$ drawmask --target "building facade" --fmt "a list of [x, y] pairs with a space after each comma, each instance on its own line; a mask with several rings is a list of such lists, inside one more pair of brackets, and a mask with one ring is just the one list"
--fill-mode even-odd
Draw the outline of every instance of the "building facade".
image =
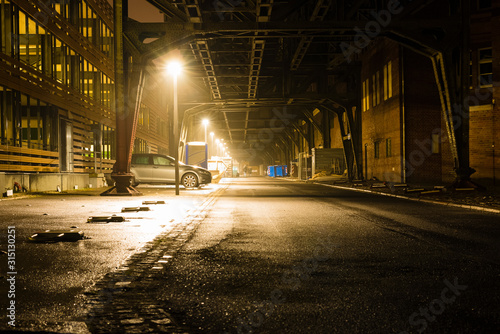
[[[455, 177], [449, 141], [443, 121], [440, 102], [431, 61], [427, 58], [416, 53], [386, 38], [378, 38], [361, 54], [362, 68], [362, 130], [364, 173], [366, 179], [376, 178], [385, 181], [427, 184], [451, 183]], [[472, 179], [483, 185], [496, 185], [500, 170], [500, 157], [495, 146], [500, 140], [499, 108], [496, 104], [500, 91], [498, 87], [500, 68], [500, 17], [499, 13], [500, 3], [489, 1], [471, 1], [471, 9], [469, 98], [462, 103], [469, 105], [469, 152], [470, 166], [477, 171], [472, 175]]]
[[[114, 86], [113, 57], [113, 9], [106, 0], [84, 0], [18, 1], [0, 0], [0, 172], [9, 173], [110, 173], [115, 157], [115, 131], [116, 123], [113, 106]], [[162, 86], [149, 79], [152, 88], [145, 90], [139, 115], [135, 150], [141, 152], [166, 152], [168, 147], [167, 104], [160, 92]]]
[[385, 181], [429, 184], [436, 183], [451, 182], [454, 178], [452, 161], [442, 117], [441, 106], [432, 66], [431, 60], [408, 49], [389, 39], [380, 38], [365, 50], [362, 56], [362, 138], [364, 179], [377, 179]]
[[500, 175], [500, 153], [496, 146], [500, 141], [500, 107], [496, 103], [500, 97], [500, 11], [500, 3], [496, 1], [478, 1], [471, 18], [471, 48], [470, 71], [470, 97], [469, 101], [470, 109], [470, 164], [476, 171], [473, 178], [487, 185], [498, 185], [498, 179]]

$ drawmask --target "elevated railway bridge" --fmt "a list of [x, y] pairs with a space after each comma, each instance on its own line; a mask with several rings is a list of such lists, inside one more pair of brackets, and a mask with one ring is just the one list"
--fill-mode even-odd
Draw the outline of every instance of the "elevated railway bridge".
[[259, 156], [263, 163], [286, 162], [294, 159], [295, 153], [318, 147], [328, 148], [332, 147], [331, 126], [339, 126], [349, 178], [363, 179], [363, 151], [361, 134], [364, 87], [361, 79], [362, 55], [374, 41], [383, 37], [430, 59], [441, 104], [441, 115], [447, 134], [455, 171], [460, 179], [467, 180], [471, 173], [469, 163], [467, 106], [462, 103], [468, 95], [469, 63], [469, 1], [401, 0], [307, 0], [284, 1], [270, 0], [147, 0], [164, 15], [164, 23], [142, 23], [129, 19], [127, 0], [114, 0], [116, 110], [118, 147], [115, 174], [118, 188], [123, 192], [128, 184], [130, 159], [142, 93], [147, 87], [147, 69], [174, 54], [182, 58], [185, 68], [184, 91], [180, 90], [179, 109], [182, 128], [177, 139], [172, 137], [170, 150], [175, 150], [178, 142], [189, 141], [189, 126], [198, 115], [208, 116], [218, 133], [227, 142], [234, 158], [245, 159]]

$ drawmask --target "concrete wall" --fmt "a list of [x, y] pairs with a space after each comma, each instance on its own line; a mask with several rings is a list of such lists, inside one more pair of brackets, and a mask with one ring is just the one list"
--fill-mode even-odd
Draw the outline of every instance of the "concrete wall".
[[8, 173], [0, 173], [0, 189], [2, 193], [7, 189], [13, 189], [16, 182], [29, 192], [34, 192], [57, 191], [59, 186], [61, 191], [74, 190], [76, 185], [79, 189], [88, 188], [91, 183], [93, 188], [103, 186], [104, 184], [101, 177], [90, 178], [89, 174], [63, 173], [40, 173], [36, 174]]

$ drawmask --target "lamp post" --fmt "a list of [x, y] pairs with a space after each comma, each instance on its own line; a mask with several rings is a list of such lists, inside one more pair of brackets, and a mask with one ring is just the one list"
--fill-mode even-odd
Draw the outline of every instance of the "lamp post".
[[173, 78], [173, 128], [175, 151], [174, 149], [175, 169], [175, 194], [179, 196], [179, 140], [178, 117], [178, 105], [177, 82], [177, 78], [181, 71], [181, 63], [173, 61], [168, 64], [168, 72]]
[[207, 129], [207, 127], [209, 123], [208, 119], [204, 119], [202, 122], [202, 123], [204, 126], [204, 133], [205, 135], [204, 140], [206, 144], [208, 144]]
[[213, 151], [214, 137], [214, 132], [210, 132], [211, 141], [209, 153], [209, 156], [212, 156], [213, 155]]

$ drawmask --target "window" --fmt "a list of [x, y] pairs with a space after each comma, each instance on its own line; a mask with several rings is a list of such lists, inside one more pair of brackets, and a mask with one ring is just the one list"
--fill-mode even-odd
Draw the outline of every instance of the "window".
[[140, 165], [149, 165], [149, 156], [138, 155], [134, 155], [132, 161], [133, 164]]
[[391, 157], [392, 155], [392, 146], [391, 139], [389, 138], [387, 139], [386, 140], [386, 157]]
[[380, 142], [378, 141], [374, 143], [374, 156], [377, 160], [380, 156]]
[[492, 87], [492, 69], [493, 71], [492, 62], [492, 48], [486, 48], [478, 50], [479, 60], [479, 73], [480, 87]]
[[364, 81], [362, 85], [363, 93], [363, 102], [362, 100], [363, 106], [363, 111], [367, 111], [369, 109], [370, 105], [370, 100], [369, 83], [369, 79], [368, 79]]
[[116, 148], [115, 139], [115, 130], [105, 125], [104, 124], [101, 131], [102, 135], [102, 157], [105, 159], [114, 159], [115, 157], [115, 146]]
[[165, 157], [161, 156], [153, 156], [153, 164], [156, 165], [167, 166], [174, 165], [173, 161], [172, 161]]
[[440, 153], [440, 135], [438, 134], [432, 134], [432, 145], [431, 149], [433, 154], [436, 154]]
[[372, 77], [373, 82], [372, 85], [373, 95], [373, 99], [372, 104], [374, 107], [380, 104], [380, 71], [377, 71]]
[[376, 104], [379, 105], [380, 103], [380, 71], [377, 71], [376, 74], [376, 100], [377, 100]]
[[392, 97], [392, 61], [389, 61], [384, 67], [384, 74], [383, 72], [384, 78], [384, 101]]
[[8, 2], [0, 1], [0, 42], [1, 46], [0, 51], [8, 55], [11, 55], [12, 49], [12, 38], [13, 34], [12, 27], [13, 26], [12, 5]]
[[373, 96], [372, 101], [372, 105], [374, 108], [377, 104], [376, 91], [377, 90], [376, 83], [376, 77], [375, 73], [372, 77], [372, 92]]

